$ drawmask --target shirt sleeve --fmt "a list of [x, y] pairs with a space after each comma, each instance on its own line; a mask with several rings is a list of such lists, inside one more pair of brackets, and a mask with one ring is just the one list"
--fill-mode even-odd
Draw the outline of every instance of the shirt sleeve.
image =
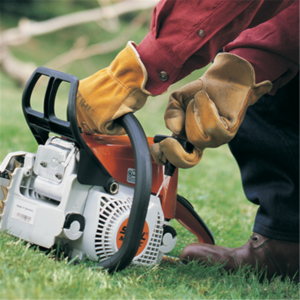
[[148, 77], [146, 89], [154, 95], [160, 94], [166, 90], [171, 85], [189, 74], [196, 69], [200, 69], [210, 63], [218, 51], [229, 43], [236, 39], [241, 32], [248, 28], [252, 28], [272, 18], [291, 5], [295, 1], [287, 0], [278, 0], [274, 1], [264, 0], [204, 0], [200, 1], [172, 0], [163, 0], [158, 3], [154, 10], [151, 23], [151, 30], [137, 48], [137, 50], [148, 72]]
[[237, 39], [225, 46], [224, 51], [235, 54], [245, 59], [251, 63], [255, 70], [256, 78], [256, 82], [260, 82], [265, 80], [269, 80], [273, 82], [273, 87], [270, 93], [274, 95], [278, 89], [284, 85], [297, 75], [299, 68], [299, 2], [295, 1], [292, 5], [273, 18], [251, 29], [248, 29], [241, 33]]

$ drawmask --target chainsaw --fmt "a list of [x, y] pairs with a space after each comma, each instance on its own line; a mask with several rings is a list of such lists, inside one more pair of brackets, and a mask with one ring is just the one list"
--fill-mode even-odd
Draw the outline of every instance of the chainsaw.
[[[131, 264], [152, 266], [159, 263], [175, 246], [177, 239], [176, 231], [170, 224], [170, 220], [175, 219], [196, 236], [199, 242], [214, 244], [213, 236], [199, 215], [185, 198], [177, 194], [178, 170], [168, 162], [165, 166], [156, 164], [151, 158], [149, 147], [153, 142], [158, 142], [167, 137], [158, 135], [153, 138], [146, 137], [142, 127], [136, 117], [131, 113], [125, 115], [116, 121], [123, 127], [127, 135], [121, 136], [111, 136], [98, 134], [88, 135], [81, 132], [76, 120], [76, 97], [79, 80], [74, 76], [39, 66], [33, 73], [23, 91], [22, 106], [26, 121], [39, 146], [36, 153], [19, 151], [8, 154], [0, 165], [0, 230], [40, 247], [50, 249], [58, 245], [64, 249], [64, 253], [71, 259], [88, 259], [96, 262], [97, 266], [110, 271], [121, 270]], [[62, 82], [66, 82], [70, 85], [66, 120], [59, 119], [55, 112], [56, 95]], [[31, 103], [32, 91], [41, 77], [46, 78], [47, 82], [43, 105], [43, 112], [33, 109]], [[190, 151], [191, 143], [180, 141], [186, 151]]]

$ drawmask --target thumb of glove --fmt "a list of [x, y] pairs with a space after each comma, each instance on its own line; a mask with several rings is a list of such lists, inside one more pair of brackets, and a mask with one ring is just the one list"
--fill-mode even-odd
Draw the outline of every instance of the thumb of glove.
[[186, 152], [177, 140], [173, 138], [167, 138], [159, 143], [152, 144], [150, 147], [150, 151], [155, 162], [159, 164], [164, 165], [168, 159], [170, 163], [179, 168], [184, 168], [184, 169], [193, 167], [198, 164], [202, 156], [202, 151], [199, 151], [195, 146], [192, 153]]
[[202, 84], [201, 80], [196, 80], [184, 86], [170, 95], [168, 104], [164, 115], [165, 123], [166, 127], [172, 131], [177, 137], [181, 137], [182, 139], [186, 139], [185, 133], [185, 129], [186, 109], [189, 103], [194, 97], [195, 94], [200, 90], [201, 90]]

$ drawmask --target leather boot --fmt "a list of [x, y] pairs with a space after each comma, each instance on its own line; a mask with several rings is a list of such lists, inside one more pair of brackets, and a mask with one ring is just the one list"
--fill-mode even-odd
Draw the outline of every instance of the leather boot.
[[299, 243], [276, 240], [268, 238], [256, 233], [253, 233], [249, 240], [245, 245], [238, 248], [232, 248], [232, 249], [219, 246], [199, 243], [191, 244], [184, 248], [180, 256], [181, 260], [185, 263], [191, 261], [206, 262], [211, 265], [218, 264], [224, 264], [223, 268], [227, 271], [231, 270], [235, 271], [241, 266], [249, 265], [257, 272], [266, 269], [266, 276], [268, 280], [272, 279], [274, 276], [279, 276], [283, 279], [287, 276], [294, 280], [299, 282]]

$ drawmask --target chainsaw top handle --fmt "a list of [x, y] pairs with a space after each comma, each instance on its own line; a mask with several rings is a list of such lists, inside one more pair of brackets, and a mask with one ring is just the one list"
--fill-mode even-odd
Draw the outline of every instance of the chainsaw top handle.
[[[28, 81], [24, 89], [22, 100], [22, 104], [23, 112], [29, 127], [38, 143], [39, 144], [45, 144], [51, 131], [75, 143], [80, 151], [80, 159], [78, 169], [78, 181], [82, 184], [109, 186], [114, 179], [109, 173], [87, 145], [82, 137], [80, 130], [77, 123], [76, 110], [76, 96], [79, 83], [78, 79], [74, 76], [70, 75], [43, 67], [39, 67], [34, 72]], [[124, 129], [128, 135], [133, 148], [136, 170], [136, 179], [134, 190], [133, 202], [123, 243], [120, 249], [111, 257], [95, 266], [106, 269], [110, 272], [123, 269], [130, 264], [138, 250], [145, 221], [151, 193], [152, 181], [152, 170], [151, 159], [148, 142], [143, 129], [138, 121], [132, 113], [130, 113], [116, 120]], [[70, 87], [67, 110], [67, 122], [56, 117], [54, 107], [56, 95], [59, 87], [62, 82], [66, 82], [70, 83]], [[43, 113], [35, 110], [31, 106], [31, 97], [33, 89], [41, 76], [45, 76], [49, 78], [45, 94]]]

